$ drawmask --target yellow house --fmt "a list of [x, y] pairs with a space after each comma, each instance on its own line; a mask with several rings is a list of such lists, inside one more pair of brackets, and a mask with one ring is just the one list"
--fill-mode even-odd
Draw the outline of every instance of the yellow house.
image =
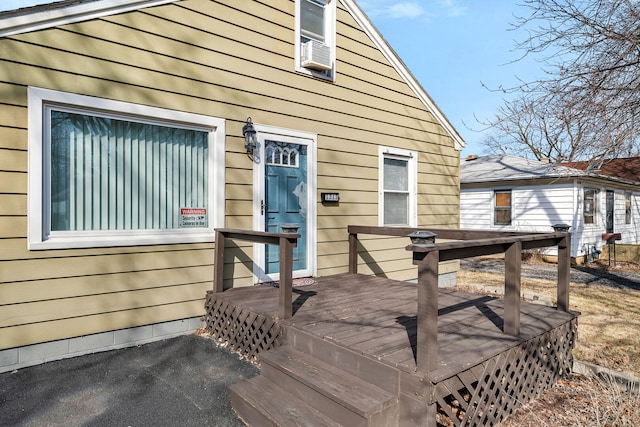
[[[201, 325], [206, 290], [212, 289], [215, 227], [275, 231], [291, 225], [300, 235], [293, 277], [313, 277], [345, 272], [348, 268], [348, 225], [457, 228], [459, 223], [459, 152], [465, 143], [353, 0], [238, 1], [234, 0], [72, 0], [0, 13], [0, 372], [54, 359], [131, 345], [193, 331]], [[225, 287], [244, 286], [277, 279], [277, 257], [262, 245], [240, 244], [225, 261]], [[364, 242], [369, 255], [359, 270], [405, 280], [417, 276], [409, 254], [381, 237]], [[454, 265], [444, 269], [443, 281], [455, 280]]]

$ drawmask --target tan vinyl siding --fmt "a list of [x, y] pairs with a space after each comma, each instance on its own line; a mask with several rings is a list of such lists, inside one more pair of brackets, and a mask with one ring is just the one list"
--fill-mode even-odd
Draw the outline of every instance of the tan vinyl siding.
[[[0, 170], [0, 194], [20, 194], [25, 195], [25, 199], [26, 201], [27, 185], [27, 176], [26, 171], [14, 172], [4, 171]], [[0, 152], [2, 156], [7, 158], [16, 156], [17, 155], [9, 150], [4, 150], [0, 148]], [[7, 169], [11, 167], [11, 165], [7, 165]]]
[[[3, 269], [0, 273], [0, 281], [9, 282], [36, 279], [40, 280], [55, 277], [72, 277], [70, 273], [74, 273], [75, 276], [85, 276], [109, 274], [145, 270], [180, 268], [194, 266], [209, 265], [213, 256], [213, 251], [209, 250], [186, 251], [188, 256], [177, 251], [151, 252], [128, 253], [71, 257], [62, 255], [64, 262], [60, 262], [60, 258], [48, 258], [21, 260], [13, 260], [11, 268]], [[201, 280], [210, 280], [209, 276]]]
[[[23, 215], [26, 211], [27, 207], [27, 203], [25, 195], [4, 194], [0, 194], [0, 216], [18, 216]], [[0, 173], [0, 181], [2, 178], [4, 174]], [[0, 186], [0, 192], [3, 192], [2, 186]]]
[[[458, 157], [453, 141], [363, 31], [338, 2], [336, 79], [332, 83], [294, 71], [294, 1], [256, 1], [252, 2], [189, 0], [42, 30], [0, 38], [0, 268], [0, 349], [99, 332], [203, 315], [205, 291], [212, 286], [214, 243], [33, 251], [27, 250], [27, 87], [32, 86], [218, 117], [226, 120], [225, 227], [253, 229], [253, 168], [243, 149], [241, 127], [248, 115], [257, 123], [318, 134], [317, 190], [341, 192], [339, 207], [317, 205], [318, 275], [345, 272], [348, 264], [347, 225], [378, 225], [378, 145], [418, 151], [418, 222], [420, 226], [458, 227]], [[225, 286], [243, 286], [252, 284], [252, 245], [239, 242], [237, 247], [225, 252], [226, 273]], [[361, 266], [364, 273], [380, 267], [393, 278], [413, 278], [416, 274], [403, 244], [393, 251], [387, 251], [370, 241], [378, 267]]]
[[9, 171], [26, 172], [27, 167], [27, 155], [26, 151], [17, 150], [11, 149], [2, 149], [3, 154], [0, 160], [0, 170], [5, 171]]
[[53, 321], [46, 322], [46, 324], [35, 323], [20, 323], [16, 326], [2, 329], [3, 337], [3, 344], [11, 344], [7, 348], [49, 341], [55, 339], [93, 334], [97, 331], [104, 331], [106, 326], [110, 330], [124, 329], [136, 325], [147, 325], [157, 323], [166, 322], [177, 319], [185, 319], [202, 309], [202, 299], [180, 302], [174, 301], [168, 304], [149, 307], [141, 307], [125, 311], [101, 312], [91, 315], [79, 317], [68, 317]]
[[84, 297], [99, 295], [124, 294], [130, 291], [139, 291], [153, 289], [154, 284], [173, 276], [171, 280], [177, 284], [186, 285], [203, 283], [198, 281], [209, 274], [210, 266], [206, 265], [179, 269], [171, 268], [104, 274], [98, 274], [86, 276], [64, 277], [39, 279], [33, 279], [25, 281], [8, 283], [3, 286], [2, 296], [4, 304], [17, 304], [33, 302], [42, 302], [59, 298], [66, 299], [83, 296]]

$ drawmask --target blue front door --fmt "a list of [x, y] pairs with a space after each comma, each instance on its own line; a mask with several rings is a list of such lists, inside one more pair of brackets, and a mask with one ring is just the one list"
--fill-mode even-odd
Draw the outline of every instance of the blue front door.
[[[265, 144], [265, 230], [269, 232], [286, 232], [286, 230], [293, 230], [301, 235], [293, 255], [294, 260], [293, 271], [307, 269], [307, 146], [302, 144], [296, 144], [267, 140]], [[265, 252], [266, 257], [265, 268], [266, 274], [279, 273], [279, 251], [277, 246], [267, 245]]]

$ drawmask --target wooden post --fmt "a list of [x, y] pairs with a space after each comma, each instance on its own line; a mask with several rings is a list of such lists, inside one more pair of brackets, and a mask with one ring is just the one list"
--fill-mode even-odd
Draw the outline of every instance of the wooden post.
[[288, 237], [279, 237], [279, 267], [280, 271], [279, 298], [279, 311], [281, 319], [288, 319], [292, 317], [292, 283], [293, 261], [293, 251], [294, 243]]
[[521, 282], [521, 263], [522, 241], [516, 241], [510, 244], [505, 252], [505, 297], [504, 306], [504, 333], [515, 336], [519, 335], [520, 331], [520, 304]]
[[563, 311], [567, 312], [569, 308], [570, 272], [571, 262], [571, 235], [569, 233], [558, 245], [558, 274], [557, 297], [557, 309]]
[[358, 254], [357, 250], [358, 238], [356, 233], [351, 233], [350, 231], [349, 236], [349, 274], [357, 274], [357, 258]]
[[438, 347], [437, 342], [438, 320], [438, 282], [439, 250], [434, 250], [426, 253], [424, 257], [418, 264], [418, 299], [417, 322], [417, 348], [416, 352], [417, 364], [417, 370], [424, 372], [430, 372], [436, 369], [437, 363]]
[[224, 253], [225, 241], [226, 239], [223, 233], [219, 231], [216, 231], [215, 249], [214, 262], [214, 275], [213, 292], [218, 293], [223, 292], [224, 284]]

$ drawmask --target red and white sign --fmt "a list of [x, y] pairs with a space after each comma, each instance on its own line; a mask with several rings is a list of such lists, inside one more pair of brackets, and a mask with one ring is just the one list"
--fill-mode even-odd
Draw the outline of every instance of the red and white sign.
[[179, 228], [198, 228], [207, 227], [207, 208], [180, 208], [180, 215]]

